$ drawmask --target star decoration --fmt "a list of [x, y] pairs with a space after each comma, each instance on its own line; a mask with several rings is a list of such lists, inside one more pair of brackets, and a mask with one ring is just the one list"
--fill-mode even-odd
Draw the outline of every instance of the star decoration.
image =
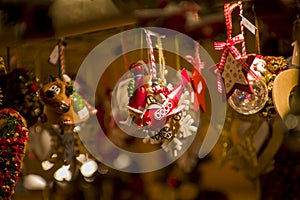
[[247, 71], [243, 65], [250, 66], [247, 64], [247, 60], [246, 58], [242, 58], [238, 60], [234, 59], [231, 53], [229, 51], [227, 56], [224, 68], [222, 73], [222, 77], [224, 81], [224, 86], [226, 91], [226, 95], [227, 99], [231, 96], [235, 89], [239, 89], [246, 92], [251, 93], [253, 93], [253, 91], [246, 77], [247, 77]]
[[199, 105], [202, 111], [204, 112], [206, 111], [205, 100], [205, 94], [206, 82], [205, 80], [198, 69], [195, 67], [194, 66], [192, 70], [192, 74], [190, 77], [193, 89], [194, 89], [194, 93], [198, 103], [199, 104], [195, 106], [195, 110], [198, 110], [198, 105]]
[[194, 96], [197, 101], [197, 103], [195, 100], [194, 107], [195, 111], [197, 111], [199, 106], [204, 113], [206, 111], [205, 100], [205, 95], [206, 81], [202, 75], [201, 72], [201, 70], [205, 68], [205, 64], [202, 60], [201, 62], [199, 51], [199, 43], [197, 42], [195, 42], [195, 56], [193, 57], [189, 55], [185, 56], [186, 60], [192, 64], [193, 64], [192, 74], [190, 77], [191, 82], [194, 92]]

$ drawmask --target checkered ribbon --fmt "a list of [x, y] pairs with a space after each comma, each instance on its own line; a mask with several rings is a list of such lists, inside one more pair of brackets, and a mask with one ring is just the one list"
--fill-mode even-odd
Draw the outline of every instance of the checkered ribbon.
[[[234, 59], [238, 61], [239, 63], [243, 68], [245, 70], [257, 81], [260, 79], [250, 68], [247, 63], [245, 63], [243, 59], [240, 58], [246, 57], [246, 49], [244, 39], [244, 30], [243, 25], [241, 20], [240, 23], [240, 27], [241, 33], [233, 37], [232, 36], [232, 19], [231, 15], [233, 10], [238, 7], [240, 12], [239, 15], [242, 16], [243, 12], [242, 6], [242, 2], [240, 0], [239, 2], [232, 4], [228, 3], [224, 5], [224, 12], [225, 20], [227, 31], [227, 38], [226, 42], [215, 42], [214, 45], [215, 50], [223, 50], [220, 61], [217, 65], [217, 67], [219, 70], [221, 74], [222, 74], [225, 63], [229, 52], [233, 55]], [[235, 46], [235, 45], [241, 43], [242, 47], [241, 54], [239, 51]]]
[[226, 58], [228, 54], [228, 52], [230, 52], [236, 60], [241, 58], [241, 55], [239, 51], [234, 45], [240, 43], [244, 41], [244, 38], [242, 34], [239, 34], [233, 38], [229, 38], [225, 41], [227, 42], [215, 42], [214, 45], [215, 50], [224, 50], [221, 56], [221, 59], [218, 65], [219, 70], [221, 70], [222, 71], [225, 64]]

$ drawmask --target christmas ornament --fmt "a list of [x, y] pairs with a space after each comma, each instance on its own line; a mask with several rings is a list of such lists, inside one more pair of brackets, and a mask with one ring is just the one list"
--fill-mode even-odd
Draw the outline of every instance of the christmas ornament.
[[53, 64], [58, 64], [58, 78], [51, 76], [50, 78], [50, 82], [42, 87], [40, 91], [41, 100], [45, 103], [45, 113], [47, 117], [48, 123], [54, 124], [58, 124], [64, 130], [72, 129], [76, 125], [85, 121], [90, 118], [90, 114], [96, 114], [97, 110], [89, 104], [86, 100], [82, 98], [76, 90], [74, 84], [70, 78], [65, 72], [64, 51], [66, 44], [61, 38], [49, 57], [49, 62]]
[[[274, 164], [273, 157], [281, 146], [283, 139], [283, 134], [278, 128], [272, 132], [270, 126], [278, 123], [274, 120], [277, 115], [274, 104], [276, 103], [280, 116], [285, 115], [290, 99], [286, 92], [290, 92], [292, 88], [286, 89], [282, 89], [283, 85], [290, 87], [295, 86], [295, 78], [290, 77], [288, 81], [283, 81], [281, 74], [293, 74], [291, 73], [286, 73], [288, 68], [286, 60], [282, 57], [268, 56], [257, 56], [251, 67], [260, 78], [259, 82], [255, 81], [253, 87], [255, 92], [251, 94], [238, 90], [228, 99], [228, 103], [234, 109], [229, 109], [227, 115], [221, 138], [223, 163], [231, 161], [234, 168], [242, 172], [250, 180], [255, 181], [261, 175], [270, 171], [274, 168]], [[285, 106], [280, 105], [280, 102], [285, 102]], [[251, 83], [254, 80], [250, 77], [248, 77]], [[260, 88], [257, 84], [261, 84]], [[274, 88], [275, 85], [278, 89]]]
[[74, 126], [85, 121], [89, 118], [90, 114], [95, 114], [95, 109], [91, 106], [74, 90], [73, 82], [65, 82], [58, 78], [53, 78], [50, 82], [42, 87], [40, 91], [40, 96], [45, 105], [44, 110], [47, 118], [47, 122], [53, 124], [57, 124], [61, 126], [62, 130], [66, 130], [70, 128], [74, 128]]
[[[46, 171], [55, 169], [53, 176], [56, 181], [69, 181], [73, 180], [81, 166], [82, 166], [93, 158], [92, 157], [85, 148], [80, 139], [78, 133], [82, 124], [88, 120], [90, 116], [96, 114], [97, 110], [92, 106], [77, 92], [76, 87], [80, 87], [80, 85], [74, 83], [68, 75], [64, 74], [65, 70], [64, 61], [64, 47], [63, 43], [60, 39], [58, 44], [51, 56], [51, 61], [54, 65], [58, 61], [58, 71], [59, 77], [50, 76], [49, 83], [43, 85], [39, 92], [40, 97], [44, 104], [44, 112], [46, 119], [43, 123], [39, 124], [35, 127], [34, 132], [40, 135], [44, 132], [49, 132], [52, 143], [47, 149], [50, 149], [49, 155], [41, 160], [43, 169]], [[34, 150], [36, 145], [31, 145]], [[85, 169], [85, 174], [88, 174]]]
[[12, 194], [14, 193], [14, 189], [19, 178], [19, 175], [21, 171], [21, 166], [23, 158], [25, 153], [27, 140], [28, 140], [28, 131], [25, 119], [16, 111], [9, 108], [5, 108], [0, 111], [0, 147], [1, 147], [0, 154], [0, 164], [1, 168], [0, 179], [0, 199], [7, 200], [11, 199]]
[[[78, 133], [81, 127], [88, 120], [90, 116], [96, 114], [96, 109], [92, 107], [89, 103], [78, 94], [72, 81], [67, 75], [63, 75], [63, 80], [52, 76], [49, 83], [44, 85], [40, 90], [40, 97], [44, 104], [44, 113], [46, 117], [46, 120], [36, 123], [30, 130], [30, 137], [31, 141], [30, 146], [31, 154], [33, 154], [41, 164], [41, 175], [48, 181], [53, 181], [54, 178], [57, 181], [69, 181], [74, 180], [77, 176], [81, 166], [83, 166], [89, 161], [94, 160], [82, 143]], [[82, 175], [88, 174], [86, 169]], [[88, 175], [94, 174], [94, 171]]]
[[[229, 33], [226, 43], [215, 43], [215, 49], [219, 50], [224, 49], [220, 63], [217, 64], [217, 69], [221, 69], [221, 73], [228, 101], [228, 105], [232, 107], [228, 111], [220, 140], [222, 145], [222, 163], [230, 162], [233, 168], [243, 173], [244, 176], [256, 184], [259, 176], [270, 171], [274, 168], [274, 163], [273, 158], [281, 145], [283, 140], [283, 133], [271, 131], [270, 125], [277, 113], [274, 108], [272, 96], [273, 83], [278, 74], [283, 70], [287, 69], [287, 64], [283, 57], [265, 56], [250, 54], [246, 54], [242, 27], [243, 19], [240, 26], [242, 33], [234, 37], [234, 39], [230, 38], [231, 30], [231, 17], [228, 21], [228, 13], [231, 13], [232, 9], [239, 5], [240, 11], [240, 16], [242, 16], [241, 9], [241, 2], [231, 5], [227, 4], [224, 5], [224, 10], [227, 29]], [[242, 43], [242, 54], [233, 46], [238, 43]], [[247, 81], [249, 87], [247, 88]]]
[[[165, 86], [164, 83], [153, 80], [152, 84], [140, 84], [141, 79], [136, 75], [141, 75], [140, 72], [144, 73], [142, 69], [142, 65], [138, 65], [134, 64], [133, 72], [135, 76], [135, 90], [131, 95], [129, 99], [128, 108], [132, 121], [145, 133], [146, 137], [145, 142], [150, 140], [153, 143], [162, 143], [165, 150], [168, 151], [174, 148], [178, 151], [181, 149], [182, 143], [177, 137], [181, 138], [185, 138], [193, 134], [197, 129], [194, 125], [194, 119], [184, 111], [188, 105], [182, 99], [185, 85], [188, 84], [189, 80], [188, 76], [185, 70], [182, 71], [182, 82], [179, 82], [175, 87]], [[168, 144], [172, 141], [173, 148]], [[136, 88], [139, 83], [140, 87]], [[186, 92], [185, 96], [187, 96]]]
[[253, 81], [249, 82], [253, 90], [253, 93], [248, 93], [244, 91], [236, 89], [235, 91], [230, 97], [228, 101], [229, 105], [235, 110], [240, 113], [246, 115], [253, 114], [259, 112], [265, 105], [268, 98], [268, 90], [266, 85], [264, 81], [260, 80], [259, 82]]
[[259, 81], [255, 81], [249, 74], [248, 77], [249, 83], [253, 91], [254, 92], [250, 93], [237, 89], [235, 90], [233, 94], [229, 97], [228, 102], [231, 107], [238, 112], [245, 115], [253, 114], [259, 112], [265, 105], [268, 99], [268, 89], [264, 79], [262, 76], [266, 71], [265, 66], [265, 62], [260, 56], [256, 56], [250, 68], [260, 79]]
[[[145, 30], [146, 38], [149, 48], [150, 63], [148, 64], [142, 61], [131, 64], [130, 71], [133, 77], [129, 82], [127, 90], [129, 99], [127, 107], [128, 109], [129, 115], [126, 121], [120, 123], [130, 128], [134, 123], [140, 131], [144, 134], [144, 142], [148, 142], [155, 144], [160, 143], [165, 151], [170, 152], [172, 156], [177, 156], [179, 151], [181, 150], [184, 142], [182, 140], [194, 134], [197, 130], [195, 123], [196, 121], [190, 112], [190, 101], [189, 97], [191, 89], [189, 86], [190, 80], [186, 70], [184, 68], [181, 72], [180, 81], [175, 84], [169, 83], [164, 74], [165, 72], [164, 65], [160, 65], [160, 70], [157, 70], [157, 67], [155, 63], [155, 57], [153, 51], [151, 36], [161, 38], [159, 35], [148, 30]], [[160, 58], [164, 57], [160, 54]]]
[[[77, 167], [83, 165], [84, 163], [77, 160], [81, 155], [90, 155], [79, 138], [78, 131], [83, 123], [87, 121], [91, 115], [96, 114], [97, 110], [93, 107], [84, 99], [81, 96], [75, 89], [74, 84], [67, 75], [63, 75], [64, 81], [59, 78], [52, 77], [49, 83], [43, 86], [40, 91], [40, 97], [44, 104], [44, 113], [46, 117], [46, 121], [38, 124], [33, 128], [34, 132], [33, 137], [43, 134], [45, 131], [49, 133], [52, 143], [48, 143], [46, 147], [38, 147], [42, 144], [32, 144], [32, 149], [34, 153], [40, 148], [50, 149], [47, 155], [40, 156], [42, 166], [45, 171], [49, 171], [51, 169], [55, 169], [53, 176], [57, 181], [71, 181], [76, 175]], [[87, 157], [92, 158], [92, 155]], [[32, 141], [36, 141], [33, 138]]]
[[[246, 55], [246, 51], [244, 39], [244, 30], [243, 25], [241, 20], [240, 25], [241, 33], [233, 37], [232, 36], [232, 20], [231, 15], [234, 9], [238, 7], [240, 11], [241, 16], [243, 12], [242, 7], [242, 1], [232, 4], [228, 3], [224, 5], [224, 12], [227, 30], [227, 38], [226, 42], [215, 42], [214, 46], [216, 50], [223, 50], [220, 62], [216, 64], [219, 71], [223, 79], [227, 100], [235, 90], [235, 89], [239, 89], [246, 92], [250, 93], [254, 92], [248, 82], [247, 75], [249, 72], [251, 75], [256, 80], [260, 79], [251, 71], [250, 66], [253, 60], [254, 55]], [[234, 46], [237, 44], [241, 44], [242, 48], [242, 53]]]
[[32, 126], [32, 125], [38, 121], [39, 117], [41, 117], [43, 113], [43, 104], [40, 99], [38, 95], [38, 91], [40, 87], [39, 79], [35, 76], [34, 72], [31, 71], [26, 68], [16, 68], [9, 73], [1, 77], [1, 86], [3, 94], [3, 108], [11, 108], [18, 111], [26, 120], [28, 127]]
[[274, 81], [278, 75], [280, 73], [283, 71], [288, 69], [287, 61], [281, 56], [278, 57], [274, 56], [265, 56], [264, 59], [266, 63], [266, 70], [263, 74], [264, 79], [266, 83], [268, 90], [268, 99], [265, 106], [262, 110], [261, 112], [263, 116], [269, 119], [274, 119], [277, 115], [277, 114], [273, 101], [273, 85]]
[[196, 100], [194, 109], [197, 110], [199, 105], [202, 111], [204, 112], [206, 111], [205, 100], [205, 94], [206, 82], [204, 78], [201, 74], [201, 71], [204, 67], [204, 62], [201, 61], [199, 53], [199, 43], [197, 42], [195, 42], [195, 58], [194, 58], [190, 56], [186, 56], [186, 60], [193, 64], [192, 74], [190, 77], [194, 92], [195, 98]]

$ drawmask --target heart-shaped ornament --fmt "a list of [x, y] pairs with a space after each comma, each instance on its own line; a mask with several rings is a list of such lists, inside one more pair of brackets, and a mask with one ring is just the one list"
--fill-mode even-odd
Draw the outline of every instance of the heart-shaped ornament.
[[21, 165], [24, 155], [28, 138], [28, 131], [25, 119], [16, 111], [9, 108], [5, 108], [0, 111], [0, 199], [5, 200], [9, 200], [14, 192], [14, 189], [19, 178], [21, 170]]

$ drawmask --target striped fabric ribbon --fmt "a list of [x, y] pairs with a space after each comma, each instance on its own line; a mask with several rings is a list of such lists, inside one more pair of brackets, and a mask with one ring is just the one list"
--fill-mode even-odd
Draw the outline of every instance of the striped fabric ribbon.
[[59, 54], [60, 66], [60, 70], [61, 74], [65, 74], [65, 66], [64, 51], [64, 45], [65, 47], [63, 40], [60, 40], [59, 43]]
[[232, 54], [235, 59], [240, 59], [241, 57], [241, 55], [239, 51], [234, 45], [240, 43], [244, 41], [244, 38], [242, 34], [240, 34], [232, 38], [229, 38], [225, 41], [227, 42], [215, 42], [214, 45], [215, 50], [224, 50], [221, 56], [221, 59], [218, 65], [218, 67], [221, 73], [223, 72], [223, 70], [228, 53], [228, 51]]
[[[233, 56], [235, 60], [237, 60], [244, 70], [248, 73], [257, 81], [260, 79], [250, 68], [250, 66], [246, 63], [244, 59], [240, 59], [246, 57], [246, 50], [244, 38], [244, 27], [242, 23], [242, 21], [240, 21], [240, 27], [241, 33], [233, 37], [232, 36], [232, 16], [231, 16], [234, 9], [238, 7], [239, 9], [239, 16], [243, 15], [242, 1], [238, 1], [237, 3], [233, 3], [233, 4], [228, 3], [224, 4], [224, 12], [225, 20], [227, 31], [227, 38], [226, 42], [215, 42], [214, 45], [215, 50], [223, 50], [220, 61], [217, 65], [217, 67], [219, 70], [221, 74], [222, 74], [229, 51]], [[235, 45], [241, 43], [242, 48], [240, 54], [239, 50], [235, 47]]]
[[153, 48], [151, 37], [151, 36], [155, 36], [156, 34], [150, 31], [145, 29], [144, 31], [145, 31], [146, 36], [146, 40], [149, 47], [149, 53], [151, 66], [152, 78], [157, 78], [157, 74], [156, 67], [155, 58]]

